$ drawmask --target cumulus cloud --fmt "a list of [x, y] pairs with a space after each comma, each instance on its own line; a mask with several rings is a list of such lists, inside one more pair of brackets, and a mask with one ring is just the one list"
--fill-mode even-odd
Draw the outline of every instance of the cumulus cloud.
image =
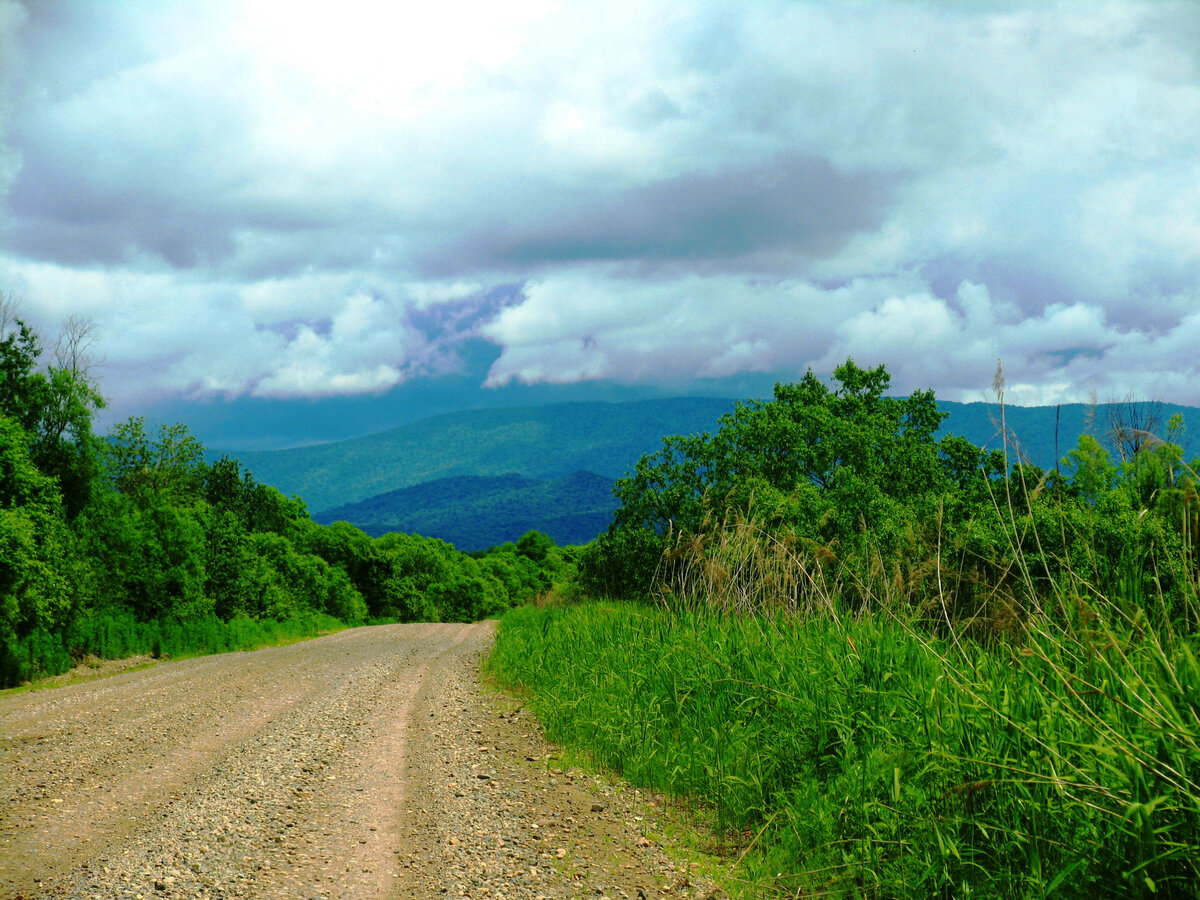
[[917, 282], [910, 277], [856, 281], [843, 287], [825, 290], [802, 280], [763, 279], [740, 274], [649, 279], [607, 274], [593, 269], [566, 276], [550, 276], [527, 284], [523, 302], [506, 309], [481, 329], [481, 334], [504, 348], [488, 375], [489, 384], [501, 385], [514, 381], [566, 382], [590, 377], [634, 381], [652, 378], [720, 377], [742, 372], [804, 371], [806, 364], [820, 356], [841, 320], [871, 308], [874, 297]]
[[[97, 371], [104, 393], [119, 404], [136, 404], [167, 394], [193, 398], [250, 396], [279, 398], [331, 396], [382, 391], [416, 377], [451, 371], [458, 367], [457, 347], [480, 318], [500, 308], [496, 299], [466, 292], [468, 285], [425, 283], [415, 292], [355, 275], [320, 273], [248, 283], [216, 282], [167, 272], [145, 273], [29, 263], [18, 266], [0, 266], [0, 282], [16, 285], [18, 295], [27, 298], [21, 313], [49, 336], [68, 315], [83, 315], [95, 321], [106, 364]], [[455, 328], [438, 327], [438, 309], [453, 317]]]
[[16, 289], [45, 320], [80, 312], [105, 325], [107, 358], [145, 393], [317, 396], [376, 391], [455, 367], [457, 344], [478, 335], [500, 348], [488, 384], [671, 380], [828, 368], [848, 355], [888, 363], [900, 385], [931, 386], [971, 399], [1003, 356], [1013, 392], [1033, 400], [1132, 390], [1200, 404], [1200, 366], [1189, 353], [1200, 297], [1200, 13], [1190, 1], [990, 4], [582, 0], [489, 4], [452, 0], [425, 8], [351, 0], [326, 8], [265, 0], [106, 4], [0, 1], [0, 287]]
[[998, 360], [1009, 375], [1008, 396], [1017, 403], [1045, 404], [1121, 396], [1133, 386], [1146, 397], [1195, 398], [1189, 383], [1200, 373], [1194, 350], [1200, 337], [1200, 309], [1166, 330], [1126, 327], [1109, 320], [1100, 304], [1051, 303], [1032, 316], [1010, 301], [992, 298], [986, 286], [964, 280], [950, 299], [932, 294], [916, 274], [884, 279], [860, 279], [841, 287], [825, 288], [803, 281], [776, 281], [741, 275], [648, 281], [593, 272], [574, 278], [546, 278], [527, 285], [524, 302], [507, 308], [480, 331], [504, 349], [487, 377], [497, 387], [514, 381], [554, 383], [590, 379], [636, 382], [652, 377], [676, 379], [721, 377], [743, 372], [762, 372], [784, 378], [799, 376], [808, 368], [827, 373], [849, 357], [868, 365], [887, 363], [899, 391], [935, 387], [942, 397], [970, 402], [986, 398]]

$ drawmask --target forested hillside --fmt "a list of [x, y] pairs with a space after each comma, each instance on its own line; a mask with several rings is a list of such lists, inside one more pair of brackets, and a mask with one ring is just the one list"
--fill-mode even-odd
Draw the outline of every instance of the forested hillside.
[[612, 491], [614, 480], [594, 473], [580, 471], [559, 479], [538, 480], [515, 474], [491, 477], [467, 476], [430, 481], [315, 514], [314, 520], [324, 523], [347, 521], [376, 537], [391, 531], [419, 534], [442, 539], [467, 552], [487, 550], [533, 530], [544, 533], [561, 546], [588, 544], [607, 528], [618, 505]]
[[55, 362], [46, 365], [39, 336], [20, 320], [0, 321], [0, 686], [63, 670], [84, 656], [210, 652], [379, 619], [473, 621], [543, 592], [568, 563], [550, 539], [535, 532], [475, 559], [441, 541], [400, 534], [373, 538], [346, 523], [325, 527], [310, 519], [305, 503], [258, 481], [234, 459], [205, 462], [203, 448], [183, 424], [153, 428], [136, 418], [118, 424], [103, 436], [93, 434], [93, 416], [104, 405], [80, 356], [61, 344]]
[[614, 479], [621, 476], [648, 448], [669, 434], [688, 434], [712, 429], [720, 416], [731, 408], [733, 401], [720, 399], [684, 398], [621, 404], [586, 402], [506, 409], [474, 410], [438, 416], [362, 438], [288, 450], [243, 453], [238, 456], [262, 480], [287, 493], [303, 496], [313, 511], [322, 511], [435, 479], [463, 476], [500, 476], [514, 473], [533, 479], [557, 479], [578, 471], [589, 471]]
[[[581, 469], [609, 479], [610, 484], [633, 470], [638, 458], [668, 435], [693, 435], [715, 431], [720, 417], [734, 406], [731, 400], [678, 398], [630, 403], [575, 403], [511, 409], [473, 410], [444, 415], [363, 438], [290, 450], [240, 454], [260, 479], [286, 493], [302, 495], [319, 521], [347, 520], [375, 535], [391, 529], [441, 536], [461, 549], [477, 549], [517, 538], [532, 526], [553, 535], [559, 543], [583, 543], [597, 536], [609, 523], [602, 513], [616, 508], [611, 496], [600, 501], [598, 485], [583, 507], [567, 502], [576, 490], [556, 483]], [[1093, 405], [1069, 404], [1058, 407], [1009, 407], [1006, 411], [1010, 455], [1050, 469], [1084, 432], [1105, 439], [1117, 421], [1137, 425], [1146, 432], [1164, 429], [1171, 416], [1187, 409], [1163, 404], [1126, 402]], [[954, 433], [985, 449], [1001, 449], [999, 410], [995, 404], [939, 402], [938, 438]], [[522, 490], [506, 478], [516, 475], [529, 480]], [[1187, 434], [1179, 436], [1185, 451], [1190, 450]]]

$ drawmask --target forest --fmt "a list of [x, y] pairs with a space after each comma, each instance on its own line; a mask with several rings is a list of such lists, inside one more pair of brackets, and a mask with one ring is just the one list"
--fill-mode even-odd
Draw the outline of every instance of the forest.
[[206, 463], [202, 445], [183, 424], [152, 426], [137, 417], [96, 435], [92, 424], [105, 402], [89, 374], [85, 327], [71, 322], [50, 355], [36, 330], [8, 314], [0, 322], [0, 687], [59, 673], [81, 660], [147, 654], [159, 657], [245, 648], [347, 626], [380, 621], [476, 621], [542, 593], [569, 560], [551, 540], [537, 532], [470, 557], [444, 542], [400, 533], [373, 538], [344, 522], [323, 526], [312, 521], [302, 500], [260, 483], [233, 458]]

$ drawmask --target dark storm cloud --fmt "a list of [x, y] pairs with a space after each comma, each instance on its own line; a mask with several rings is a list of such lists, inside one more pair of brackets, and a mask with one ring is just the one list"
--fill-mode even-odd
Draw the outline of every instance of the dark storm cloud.
[[824, 158], [790, 153], [753, 166], [732, 167], [708, 174], [689, 174], [626, 191], [562, 212], [531, 225], [504, 223], [482, 230], [430, 259], [432, 270], [454, 271], [466, 268], [522, 268], [574, 262], [619, 261], [730, 263], [782, 252], [792, 258], [821, 258], [835, 254], [854, 233], [877, 227], [889, 208], [896, 177], [877, 173], [841, 173]]

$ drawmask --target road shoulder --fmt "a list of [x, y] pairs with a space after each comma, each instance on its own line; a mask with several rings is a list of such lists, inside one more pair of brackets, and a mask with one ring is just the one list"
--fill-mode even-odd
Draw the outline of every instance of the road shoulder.
[[[432, 724], [432, 735], [411, 754], [411, 765], [428, 772], [443, 772], [444, 778], [407, 777], [406, 782], [430, 788], [412, 799], [410, 837], [431, 834], [436, 838], [429, 846], [414, 844], [402, 864], [409, 874], [406, 886], [412, 896], [516, 898], [603, 897], [611, 898], [670, 897], [716, 898], [725, 896], [700, 872], [717, 870], [721, 863], [713, 858], [699, 861], [674, 837], [683, 819], [660, 797], [572, 764], [561, 750], [545, 740], [537, 719], [518, 698], [487, 683], [478, 672], [479, 657], [429, 693], [417, 716]], [[427, 876], [438, 871], [436, 882]]]

